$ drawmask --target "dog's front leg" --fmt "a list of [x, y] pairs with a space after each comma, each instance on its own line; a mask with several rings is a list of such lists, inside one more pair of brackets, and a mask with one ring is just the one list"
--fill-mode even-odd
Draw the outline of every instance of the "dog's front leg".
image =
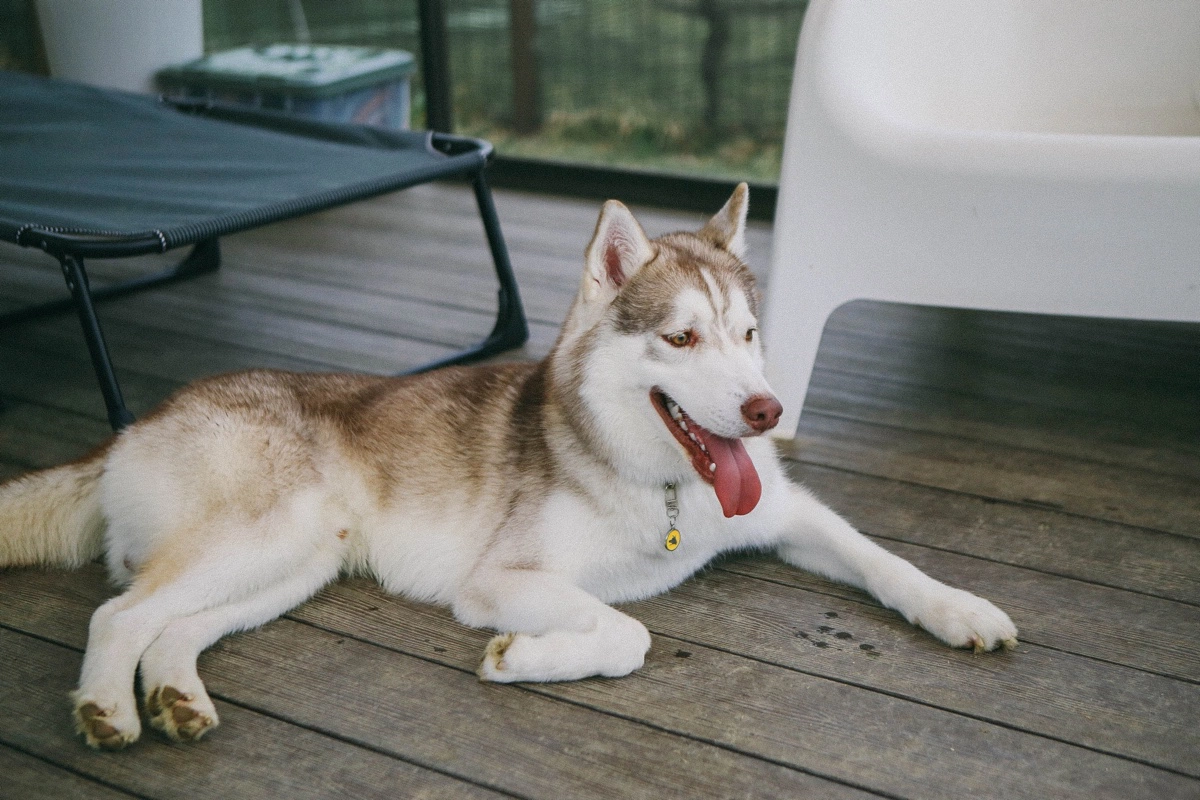
[[1017, 629], [1008, 616], [991, 602], [933, 579], [908, 562], [888, 552], [856, 531], [851, 525], [799, 487], [788, 486], [785, 502], [777, 510], [781, 536], [778, 551], [781, 558], [791, 564], [867, 591], [884, 605], [899, 612], [911, 623], [925, 629], [951, 646], [973, 648], [977, 651], [992, 650], [999, 646], [1011, 647], [1016, 644]]
[[594, 675], [613, 677], [623, 676], [641, 667], [650, 645], [650, 635], [643, 624], [598, 600], [560, 575], [537, 569], [488, 568], [474, 572], [454, 604], [455, 617], [469, 626], [492, 628], [501, 632], [489, 644], [478, 673], [482, 680], [502, 682], [575, 680]]

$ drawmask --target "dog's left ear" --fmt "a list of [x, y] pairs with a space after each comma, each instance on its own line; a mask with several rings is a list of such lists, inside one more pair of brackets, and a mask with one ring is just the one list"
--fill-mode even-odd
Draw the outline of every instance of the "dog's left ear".
[[744, 257], [746, 248], [744, 232], [748, 206], [748, 184], [742, 181], [734, 190], [730, 198], [719, 212], [711, 218], [699, 232], [699, 236], [726, 250], [740, 259]]
[[623, 285], [643, 266], [654, 258], [655, 252], [642, 228], [627, 207], [615, 200], [609, 200], [603, 206], [593, 238], [586, 251], [586, 270], [583, 289], [584, 297], [590, 302], [599, 300], [605, 303], [611, 302]]

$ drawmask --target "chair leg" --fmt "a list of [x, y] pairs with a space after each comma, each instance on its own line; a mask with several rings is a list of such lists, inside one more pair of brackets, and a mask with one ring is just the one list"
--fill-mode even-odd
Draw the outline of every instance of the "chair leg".
[[69, 255], [61, 255], [60, 261], [64, 277], [73, 299], [105, 402], [109, 421], [115, 432], [134, 422], [134, 418], [125, 405], [111, 362], [101, 327], [95, 312], [84, 266], [81, 260]]
[[801, 288], [798, 280], [791, 284], [783, 285], [792, 275], [774, 279], [763, 322], [763, 345], [766, 357], [765, 374], [776, 396], [783, 405], [783, 413], [771, 436], [793, 438], [797, 431], [825, 326], [830, 316], [842, 301], [832, 301]]

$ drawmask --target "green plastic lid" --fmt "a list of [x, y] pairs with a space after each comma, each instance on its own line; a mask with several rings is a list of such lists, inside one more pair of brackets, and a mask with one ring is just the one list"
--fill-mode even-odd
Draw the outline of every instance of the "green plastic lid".
[[264, 47], [245, 47], [213, 54], [182, 65], [167, 67], [157, 73], [158, 81], [165, 86], [260, 92], [275, 91], [306, 97], [327, 97], [369, 86], [395, 81], [411, 75], [415, 69], [413, 55], [405, 51], [349, 46], [323, 46], [277, 44]]

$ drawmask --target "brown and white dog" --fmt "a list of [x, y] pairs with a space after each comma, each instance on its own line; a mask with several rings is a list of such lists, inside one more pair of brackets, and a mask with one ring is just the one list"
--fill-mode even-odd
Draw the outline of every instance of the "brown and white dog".
[[782, 411], [763, 377], [754, 280], [742, 260], [747, 193], [744, 183], [702, 230], [648, 239], [630, 212], [615, 200], [605, 204], [589, 247], [580, 290], [552, 353], [540, 363], [454, 368], [408, 378], [250, 371], [215, 377], [190, 385], [82, 461], [19, 477], [0, 486], [0, 565], [40, 564], [79, 565], [104, 552], [112, 579], [128, 589], [94, 612], [75, 706], [77, 726], [92, 746], [118, 749], [139, 737], [141, 726], [133, 685], [140, 665], [148, 719], [173, 739], [195, 739], [217, 724], [217, 714], [196, 671], [197, 655], [225, 634], [264, 624], [302, 602], [341, 573], [370, 573], [389, 591], [449, 607], [462, 623], [497, 630], [478, 671], [488, 681], [553, 681], [626, 674], [641, 667], [651, 636], [642, 624], [607, 604], [660, 594], [681, 582], [721, 552], [744, 548], [772, 549], [787, 562], [861, 588], [951, 646], [989, 650], [1016, 642], [1013, 622], [990, 602], [940, 583], [866, 539], [787, 477], [765, 436]]

